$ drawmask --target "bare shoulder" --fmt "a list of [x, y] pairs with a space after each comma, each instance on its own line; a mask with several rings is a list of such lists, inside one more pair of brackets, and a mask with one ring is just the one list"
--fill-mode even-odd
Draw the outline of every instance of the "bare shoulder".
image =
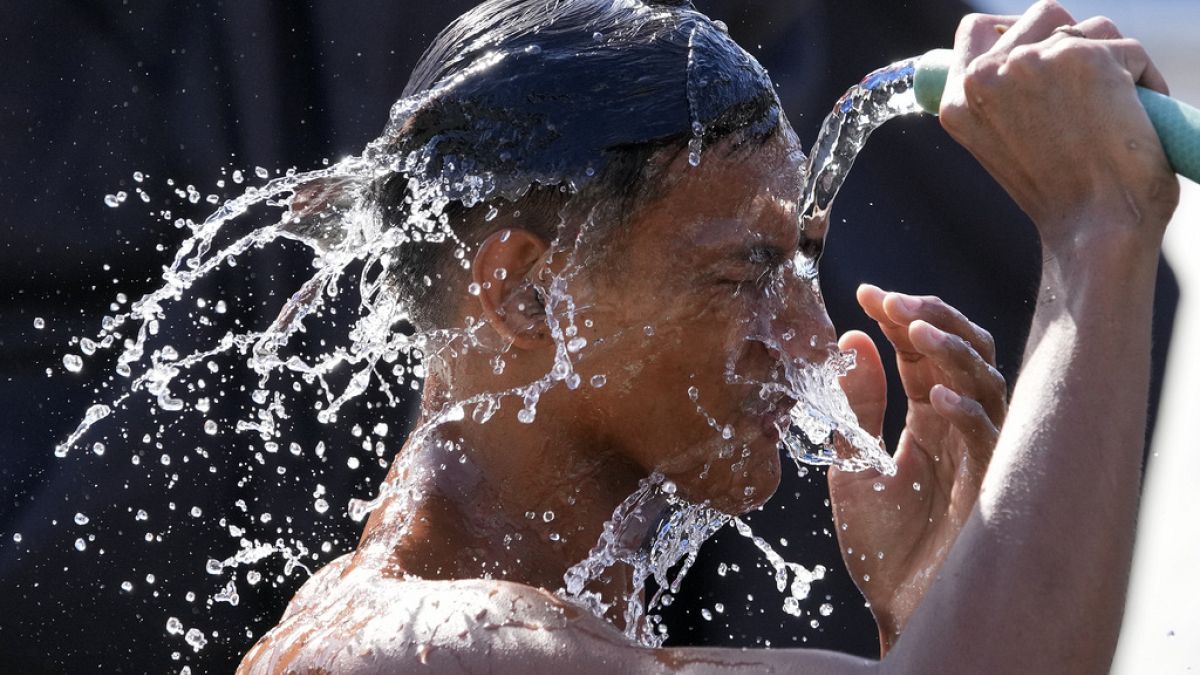
[[541, 589], [509, 582], [485, 580], [428, 581], [399, 579], [353, 565], [348, 555], [327, 565], [298, 592], [278, 626], [263, 637], [247, 655], [238, 672], [245, 673], [391, 673], [418, 670], [426, 672], [559, 672], [567, 663], [575, 673], [661, 670], [650, 651], [631, 644], [611, 625]]
[[327, 565], [309, 580], [296, 595], [278, 626], [265, 635], [244, 658], [239, 674], [352, 674], [417, 672], [434, 673], [571, 673], [610, 675], [614, 673], [819, 673], [826, 675], [875, 673], [878, 663], [834, 653], [809, 650], [738, 650], [715, 648], [649, 649], [632, 643], [607, 622], [543, 590], [511, 582], [488, 580], [429, 581], [397, 578], [354, 564], [350, 554]]

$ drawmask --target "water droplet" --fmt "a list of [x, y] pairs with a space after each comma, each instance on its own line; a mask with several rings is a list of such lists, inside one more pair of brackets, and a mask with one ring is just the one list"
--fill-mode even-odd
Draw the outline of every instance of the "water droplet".
[[189, 512], [191, 516], [195, 518], [199, 518], [202, 514], [202, 509], [198, 506], [193, 506]]
[[184, 634], [184, 628], [181, 621], [175, 617], [169, 617], [166, 624], [166, 630], [168, 634], [175, 635]]
[[542, 49], [539, 45], [533, 44], [527, 46], [524, 50], [526, 54], [532, 55], [536, 55], [541, 53]]
[[389, 425], [384, 422], [378, 422], [373, 428], [373, 433], [377, 436], [383, 437], [387, 436], [389, 429]]
[[216, 435], [218, 432], [218, 426], [215, 421], [210, 419], [205, 422], [203, 427], [206, 434], [211, 435]]
[[920, 483], [918, 482], [914, 482], [912, 486], [914, 491], [920, 491], [922, 487]]
[[44, 329], [45, 325], [45, 320], [41, 317], [34, 317], [33, 324], [34, 328], [39, 330]]
[[525, 424], [530, 424], [534, 422], [536, 417], [536, 413], [533, 409], [525, 408], [518, 412], [518, 421]]
[[360, 461], [355, 457], [349, 457], [346, 462], [349, 469], [358, 469], [360, 466]]
[[265, 179], [269, 177], [269, 173], [268, 170], [262, 167], [255, 167], [254, 172], [257, 177], [261, 179]]
[[208, 642], [202, 632], [195, 628], [193, 628], [188, 630], [185, 636], [185, 641], [192, 647], [195, 652], [199, 652]]
[[314, 501], [314, 510], [318, 513], [323, 514], [327, 512], [329, 508], [329, 504], [324, 498], [319, 498]]
[[75, 541], [74, 546], [76, 550], [81, 552], [86, 550], [87, 546], [86, 541], [82, 538], [77, 538]]
[[698, 401], [699, 395], [699, 390], [696, 386], [692, 386], [688, 388], [688, 396], [690, 400], [694, 402]]
[[145, 576], [145, 580], [147, 584], [154, 584], [156, 580], [156, 578], [154, 574], [148, 574]]
[[468, 291], [470, 295], [475, 296], [479, 296], [482, 290], [480, 284], [473, 282], [468, 286]]
[[83, 362], [80, 356], [73, 354], [65, 354], [62, 360], [65, 368], [70, 372], [75, 373], [79, 372], [82, 368]]
[[261, 581], [261, 574], [257, 571], [251, 570], [247, 572], [246, 577], [247, 582], [251, 585], [255, 585]]
[[129, 581], [126, 580], [121, 583], [121, 589], [126, 592], [131, 592], [133, 588], [133, 584]]
[[593, 388], [600, 388], [605, 385], [607, 380], [606, 375], [599, 374], [591, 377], [590, 383]]
[[576, 337], [567, 342], [567, 350], [571, 353], [577, 353], [583, 349], [588, 343], [587, 339], [580, 337]]
[[833, 613], [834, 609], [831, 603], [825, 603], [820, 606], [818, 611], [821, 616], [829, 616]]
[[92, 449], [93, 453], [98, 456], [102, 456], [105, 452], [106, 448], [104, 443], [98, 441], [93, 444]]
[[12, 536], [13, 541], [16, 543], [21, 543], [23, 539], [23, 537], [21, 533], [14, 533]]
[[551, 522], [555, 519], [555, 515], [553, 511], [547, 511], [543, 512], [542, 518], [543, 522], [547, 523]]
[[224, 566], [221, 561], [211, 558], [207, 560], [206, 567], [206, 572], [211, 575], [218, 575], [222, 573]]
[[119, 206], [121, 202], [118, 199], [116, 195], [108, 194], [104, 196], [104, 200], [105, 205], [111, 208], [115, 208]]
[[818, 628], [820, 624], [819, 620], [813, 618], [810, 622], [810, 627], [814, 629]]
[[91, 520], [85, 514], [81, 513], [76, 513], [74, 517], [74, 522], [78, 525], [82, 526], [87, 524]]
[[700, 613], [703, 619], [707, 621], [711, 621], [713, 617], [712, 612], [706, 608], [702, 608]]
[[884, 491], [885, 487], [883, 483], [878, 481], [873, 484], [872, 489], [876, 492], [880, 492]]

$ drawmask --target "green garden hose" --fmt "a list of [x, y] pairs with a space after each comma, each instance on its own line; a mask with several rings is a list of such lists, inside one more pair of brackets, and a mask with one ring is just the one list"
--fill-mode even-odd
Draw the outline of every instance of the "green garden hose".
[[[1166, 155], [1172, 167], [1178, 174], [1200, 184], [1200, 109], [1196, 108], [1154, 91], [1138, 86], [1137, 93], [1157, 133]], [[917, 59], [913, 87], [918, 104], [927, 112], [937, 115], [953, 56], [951, 51], [938, 48]]]

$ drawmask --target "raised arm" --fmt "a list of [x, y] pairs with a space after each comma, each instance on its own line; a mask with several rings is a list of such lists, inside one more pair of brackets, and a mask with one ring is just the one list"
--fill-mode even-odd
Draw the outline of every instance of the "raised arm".
[[1119, 630], [1132, 552], [1148, 391], [1151, 313], [1155, 275], [1163, 231], [1178, 199], [1178, 185], [1134, 92], [1134, 82], [1165, 90], [1163, 81], [1138, 43], [1123, 39], [1109, 21], [1095, 18], [1078, 24], [1082, 38], [1058, 27], [1076, 23], [1057, 3], [1040, 3], [1013, 25], [997, 17], [974, 17], [964, 22], [958, 37], [959, 68], [941, 112], [945, 128], [976, 155], [1035, 221], [1044, 247], [1043, 277], [1026, 358], [979, 502], [941, 572], [892, 655], [912, 672], [1107, 672]]
[[[1043, 277], [1025, 362], [977, 503], [934, 582], [886, 658], [878, 664], [838, 661], [846, 671], [1012, 673], [1107, 673], [1120, 627], [1133, 545], [1148, 392], [1151, 316], [1155, 276], [1163, 232], [1178, 200], [1178, 184], [1135, 94], [1134, 83], [1164, 91], [1167, 87], [1139, 44], [1123, 38], [1109, 20], [1097, 18], [1078, 23], [1058, 3], [1042, 2], [1020, 18], [976, 16], [964, 20], [955, 44], [959, 59], [940, 116], [949, 132], [972, 152], [1034, 220], [1044, 245]], [[784, 666], [787, 658], [779, 653], [753, 656], [763, 665]], [[833, 667], [795, 654], [793, 666]]]

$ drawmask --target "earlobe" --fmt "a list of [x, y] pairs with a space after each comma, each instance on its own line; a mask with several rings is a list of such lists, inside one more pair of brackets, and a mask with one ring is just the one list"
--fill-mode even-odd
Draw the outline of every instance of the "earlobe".
[[504, 341], [520, 349], [534, 348], [548, 339], [544, 318], [544, 308], [533, 282], [533, 277], [548, 248], [548, 244], [538, 235], [522, 228], [506, 228], [492, 234], [480, 245], [472, 264], [472, 278], [478, 289], [478, 297], [483, 318]]

